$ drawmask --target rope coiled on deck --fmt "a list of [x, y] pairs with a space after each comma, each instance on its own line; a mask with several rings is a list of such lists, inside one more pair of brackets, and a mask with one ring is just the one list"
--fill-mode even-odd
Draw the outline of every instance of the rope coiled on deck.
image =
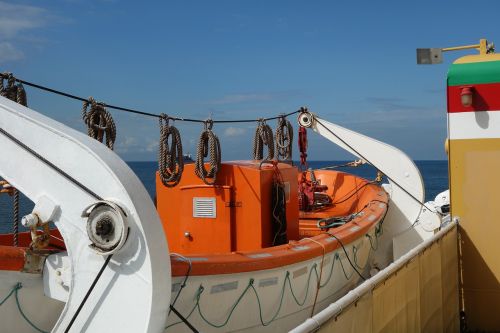
[[[91, 96], [89, 99], [83, 102], [82, 113], [82, 118], [87, 126], [88, 135], [93, 138], [102, 143], [104, 139], [104, 135], [106, 135], [106, 146], [112, 150], [113, 150], [116, 137], [116, 125], [110, 113], [105, 109], [105, 104], [96, 102]], [[90, 111], [88, 109], [90, 104]]]
[[278, 125], [276, 129], [275, 137], [276, 143], [276, 156], [278, 160], [282, 160], [287, 161], [292, 160], [292, 150], [293, 132], [293, 128], [289, 120], [288, 120], [283, 116], [278, 119]]
[[273, 132], [270, 126], [266, 124], [265, 119], [260, 119], [257, 127], [255, 133], [253, 144], [253, 160], [263, 160], [263, 151], [265, 145], [268, 149], [268, 153], [266, 159], [267, 160], [274, 160], [274, 147]]
[[[162, 113], [159, 120], [160, 131], [158, 167], [160, 179], [165, 186], [170, 187], [174, 187], [180, 182], [184, 168], [184, 162], [181, 138], [179, 131], [176, 127], [169, 125], [169, 118], [166, 114]], [[169, 142], [169, 137], [170, 139], [170, 145]]]
[[[16, 79], [12, 73], [0, 73], [0, 95], [18, 103], [24, 106], [27, 106], [27, 98], [25, 90], [21, 82], [16, 83]], [[5, 79], [7, 81], [7, 85], [5, 87], [4, 83]]]
[[[200, 136], [197, 148], [197, 154], [195, 164], [195, 173], [206, 185], [214, 185], [216, 182], [216, 177], [221, 165], [221, 151], [219, 139], [212, 131], [213, 123], [212, 119], [205, 122], [205, 127]], [[204, 160], [209, 154], [209, 170], [205, 169]], [[206, 178], [212, 178], [210, 180]]]

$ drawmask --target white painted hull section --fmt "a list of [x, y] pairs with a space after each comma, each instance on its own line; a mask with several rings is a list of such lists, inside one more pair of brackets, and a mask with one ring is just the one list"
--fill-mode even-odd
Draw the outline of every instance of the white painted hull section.
[[[311, 317], [317, 289], [317, 276], [321, 275], [321, 287], [318, 293], [314, 313], [319, 312], [354, 288], [361, 280], [347, 259], [344, 250], [340, 248], [334, 251], [307, 261], [270, 270], [232, 274], [205, 276], [190, 276], [175, 305], [176, 309], [200, 332], [285, 332]], [[60, 315], [65, 303], [45, 296], [42, 275], [8, 271], [0, 271], [0, 294], [1, 300], [9, 294], [17, 283], [21, 283], [23, 287], [18, 291], [19, 300], [23, 311], [27, 318], [43, 331], [50, 332]], [[36, 331], [22, 316], [19, 310], [13, 293], [0, 308], [0, 320], [2, 324], [2, 332], [30, 333]], [[374, 246], [367, 237], [363, 237], [345, 246], [350, 259], [360, 272], [367, 276]], [[166, 332], [192, 332], [189, 328], [172, 312], [168, 318]], [[172, 291], [175, 298], [185, 277], [175, 277], [173, 280]], [[195, 308], [200, 286], [204, 287], [199, 299], [199, 307]], [[255, 291], [250, 288], [245, 292], [252, 278]], [[374, 240], [374, 227], [369, 233]], [[244, 293], [244, 295], [235, 307], [237, 300]], [[207, 321], [215, 325], [223, 327], [218, 328], [210, 325]], [[319, 269], [323, 259], [323, 270]], [[235, 305], [234, 311], [230, 316], [230, 311]], [[256, 294], [260, 301], [260, 311]], [[265, 325], [261, 323], [260, 313]], [[206, 321], [201, 317], [200, 312], [205, 317]]]
[[[30, 321], [37, 327], [43, 331], [50, 332], [60, 315], [65, 303], [55, 300], [44, 295], [42, 278], [40, 274], [34, 274], [10, 271], [0, 271], [0, 301], [5, 299], [19, 282], [23, 286], [18, 291], [18, 296], [19, 304], [23, 312]], [[15, 292], [0, 306], [0, 332], [32, 333], [36, 331], [23, 317], [17, 305]]]
[[[189, 278], [174, 307], [200, 332], [285, 332], [298, 325], [312, 315], [316, 295], [317, 285], [316, 271], [320, 274], [322, 256], [310, 260], [276, 269], [242, 273], [210, 276], [193, 276]], [[355, 287], [361, 279], [348, 261], [342, 248], [326, 254], [321, 275], [321, 284], [314, 309], [314, 314], [320, 311]], [[360, 272], [369, 270], [372, 246], [367, 236], [361, 238], [345, 246], [350, 259]], [[192, 332], [189, 328], [172, 312], [168, 318], [166, 332]], [[173, 278], [172, 300], [176, 297], [184, 277]], [[197, 297], [200, 291], [200, 286], [204, 286], [199, 299], [199, 306], [197, 306]], [[252, 278], [255, 290], [248, 286]], [[373, 228], [369, 234], [375, 239]], [[293, 288], [293, 295], [290, 286]]]

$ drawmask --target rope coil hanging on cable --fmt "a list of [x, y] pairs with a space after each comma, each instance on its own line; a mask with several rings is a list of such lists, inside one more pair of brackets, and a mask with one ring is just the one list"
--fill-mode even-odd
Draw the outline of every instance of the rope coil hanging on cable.
[[[105, 104], [97, 102], [90, 96], [89, 99], [83, 102], [82, 113], [82, 117], [87, 127], [88, 135], [100, 142], [103, 143], [104, 135], [106, 136], [106, 146], [112, 150], [113, 150], [116, 137], [116, 125], [110, 113], [105, 109]], [[88, 109], [90, 104], [90, 111]]]
[[[212, 131], [213, 121], [210, 119], [205, 122], [204, 129], [200, 136], [197, 148], [197, 154], [195, 164], [195, 174], [208, 185], [214, 185], [216, 182], [216, 177], [221, 165], [221, 151], [219, 139]], [[206, 169], [204, 163], [204, 158], [209, 156], [209, 170]], [[212, 180], [206, 179], [211, 178]]]
[[270, 126], [266, 124], [265, 119], [259, 119], [254, 138], [253, 145], [253, 160], [260, 160], [264, 159], [263, 156], [263, 151], [265, 145], [268, 149], [268, 153], [266, 159], [267, 160], [274, 160], [274, 147], [273, 132]]
[[[82, 97], [58, 90], [51, 88], [38, 84], [17, 78], [13, 78], [14, 82], [18, 82], [24, 92], [23, 84], [31, 87], [65, 97], [72, 99], [77, 100], [84, 102], [88, 101], [87, 99]], [[161, 116], [158, 114], [152, 113], [120, 106], [106, 104], [107, 108], [141, 115], [146, 116], [159, 118]], [[234, 120], [214, 120], [213, 123], [241, 123], [258, 122], [260, 119], [238, 119]], [[205, 120], [197, 119], [180, 117], [174, 116], [169, 117], [173, 120], [189, 122], [203, 123]], [[287, 117], [301, 112], [301, 110], [297, 110], [283, 115]], [[278, 119], [283, 116], [282, 115], [278, 116], [275, 116], [264, 119], [268, 121]], [[0, 73], [0, 78], [6, 78], [9, 73]]]
[[[169, 125], [169, 118], [166, 114], [162, 113], [159, 120], [160, 132], [158, 159], [158, 165], [159, 175], [163, 185], [170, 187], [174, 187], [180, 182], [184, 168], [184, 162], [181, 138], [179, 131], [176, 127]], [[169, 137], [170, 139], [170, 145], [169, 142]]]
[[[0, 95], [18, 103], [24, 106], [27, 106], [27, 100], [26, 93], [23, 86], [20, 82], [16, 80], [12, 73], [2, 73], [0, 76]], [[7, 85], [5, 87], [4, 83], [5, 79], [7, 81]], [[16, 81], [18, 82], [16, 85]]]
[[292, 160], [292, 150], [293, 132], [293, 128], [290, 122], [286, 119], [284, 115], [278, 119], [278, 124], [276, 130], [275, 138], [276, 142], [276, 156], [278, 160], [282, 160], [287, 161]]

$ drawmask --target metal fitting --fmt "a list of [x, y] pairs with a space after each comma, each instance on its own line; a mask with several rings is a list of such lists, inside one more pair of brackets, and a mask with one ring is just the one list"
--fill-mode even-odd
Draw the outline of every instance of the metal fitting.
[[28, 228], [32, 228], [38, 226], [39, 222], [39, 219], [37, 214], [31, 213], [30, 214], [23, 216], [21, 220], [21, 224], [25, 227]]

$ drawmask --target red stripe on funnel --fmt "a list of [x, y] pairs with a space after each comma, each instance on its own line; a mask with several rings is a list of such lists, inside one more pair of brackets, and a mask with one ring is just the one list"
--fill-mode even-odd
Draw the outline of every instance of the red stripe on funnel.
[[[500, 83], [494, 83], [492, 84], [479, 84], [471, 85], [449, 86], [447, 89], [448, 109], [448, 113], [463, 112], [490, 111], [500, 111]], [[461, 93], [463, 87], [472, 87], [473, 91], [473, 104], [469, 107], [464, 107], [461, 102]]]

